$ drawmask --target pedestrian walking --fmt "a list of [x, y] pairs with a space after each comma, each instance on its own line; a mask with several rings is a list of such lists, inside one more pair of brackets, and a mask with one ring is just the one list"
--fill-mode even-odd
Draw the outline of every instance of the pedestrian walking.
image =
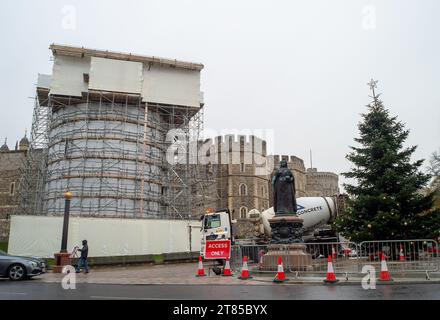
[[87, 263], [88, 253], [88, 247], [87, 240], [83, 240], [82, 243], [83, 247], [82, 248], [77, 250], [81, 252], [80, 258], [78, 260], [78, 264], [76, 269], [76, 273], [80, 273], [81, 272], [81, 268], [84, 268], [85, 273], [89, 273], [88, 262]]

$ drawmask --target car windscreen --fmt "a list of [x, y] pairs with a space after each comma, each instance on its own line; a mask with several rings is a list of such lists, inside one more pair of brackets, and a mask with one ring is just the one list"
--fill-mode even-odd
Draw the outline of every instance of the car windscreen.
[[205, 221], [204, 226], [205, 230], [208, 229], [217, 228], [221, 226], [221, 222], [220, 215], [216, 214], [212, 215], [209, 215], [205, 216]]
[[4, 251], [0, 250], [0, 255], [7, 255]]

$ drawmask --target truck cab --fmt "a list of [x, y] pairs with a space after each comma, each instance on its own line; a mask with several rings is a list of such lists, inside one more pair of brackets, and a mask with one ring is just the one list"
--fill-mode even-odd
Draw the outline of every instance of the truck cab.
[[217, 211], [209, 210], [206, 214], [202, 216], [201, 243], [201, 255], [203, 258], [206, 240], [230, 240], [233, 245], [233, 240], [232, 223], [230, 213], [228, 209], [223, 209]]

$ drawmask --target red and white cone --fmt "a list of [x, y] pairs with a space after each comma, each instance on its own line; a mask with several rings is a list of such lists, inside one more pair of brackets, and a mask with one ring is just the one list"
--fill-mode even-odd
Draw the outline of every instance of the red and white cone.
[[403, 247], [403, 245], [400, 245], [400, 248], [399, 261], [403, 262], [406, 261], [404, 254]]
[[332, 245], [332, 259], [337, 259], [337, 253], [336, 255], [335, 245]]
[[284, 273], [282, 258], [280, 257], [278, 257], [278, 268], [277, 273], [273, 281], [278, 283], [280, 282], [284, 282], [288, 280], [285, 275], [285, 271]]
[[332, 260], [332, 256], [329, 255], [328, 258], [328, 263], [327, 276], [325, 280], [324, 279], [324, 283], [330, 283], [330, 284], [338, 282], [339, 280], [336, 279], [336, 276], [333, 267]]
[[389, 273], [387, 266], [385, 255], [382, 252], [381, 259], [381, 268], [380, 277], [379, 281], [391, 281], [390, 271]]
[[196, 277], [201, 277], [206, 276], [205, 272], [204, 271], [203, 265], [202, 258], [203, 257], [199, 256], [198, 269], [198, 273], [197, 271]]
[[244, 280], [246, 280], [252, 278], [250, 275], [249, 268], [248, 270], [247, 260], [248, 260], [247, 256], [244, 256], [243, 259], [243, 263], [241, 273], [241, 277], [240, 275], [239, 279]]
[[223, 272], [222, 276], [232, 276], [231, 268], [230, 267], [230, 263], [229, 259], [226, 259], [225, 266], [223, 270]]

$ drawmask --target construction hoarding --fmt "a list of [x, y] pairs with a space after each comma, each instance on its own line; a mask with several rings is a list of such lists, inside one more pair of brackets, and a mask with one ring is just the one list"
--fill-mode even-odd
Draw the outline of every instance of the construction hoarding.
[[[200, 250], [200, 222], [193, 220], [128, 219], [104, 218], [93, 218], [71, 217], [69, 226], [68, 245], [69, 252], [76, 246], [80, 246], [83, 239], [87, 239], [89, 244], [89, 256], [95, 257], [141, 255], [188, 252], [196, 252]], [[12, 216], [8, 253], [13, 255], [32, 256], [44, 258], [51, 258], [55, 252], [60, 252], [63, 217], [33, 216]]]

